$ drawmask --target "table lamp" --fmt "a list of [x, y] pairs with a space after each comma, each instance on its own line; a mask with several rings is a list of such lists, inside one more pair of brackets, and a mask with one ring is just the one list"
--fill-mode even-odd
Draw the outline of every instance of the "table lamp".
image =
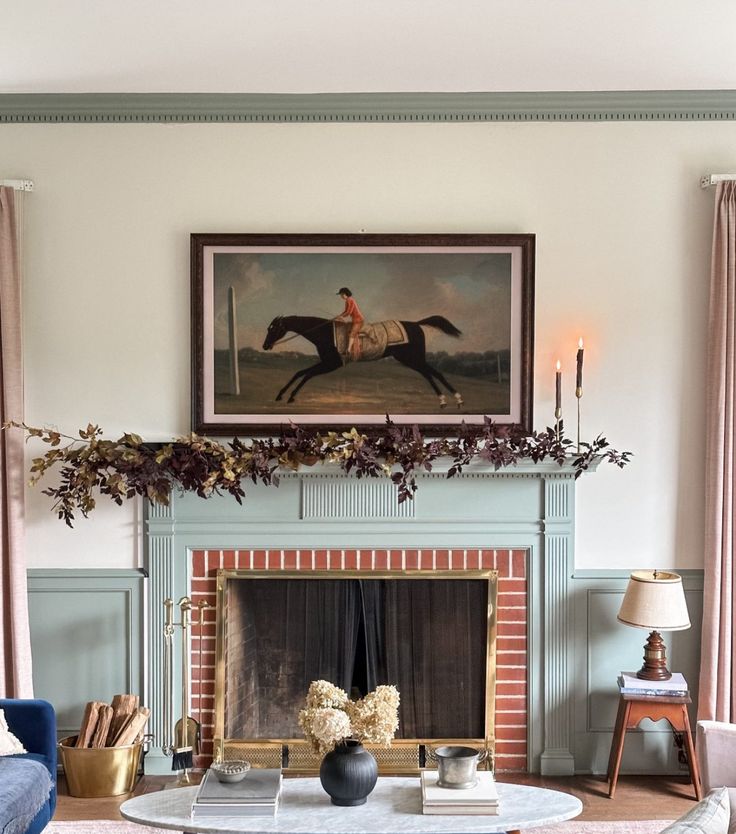
[[681, 576], [672, 572], [656, 570], [642, 570], [632, 572], [617, 619], [628, 626], [652, 630], [644, 647], [644, 662], [636, 677], [644, 680], [661, 681], [670, 679], [673, 674], [667, 669], [665, 644], [659, 631], [685, 630], [691, 626], [685, 599]]

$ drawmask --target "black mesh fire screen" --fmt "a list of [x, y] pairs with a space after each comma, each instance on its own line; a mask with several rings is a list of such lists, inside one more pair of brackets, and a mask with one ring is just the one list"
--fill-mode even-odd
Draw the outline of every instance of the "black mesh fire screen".
[[302, 736], [296, 720], [311, 680], [327, 679], [357, 698], [381, 684], [395, 684], [401, 695], [399, 739], [484, 738], [486, 731], [488, 664], [493, 653], [488, 644], [490, 633], [491, 585], [487, 576], [474, 578], [275, 578], [271, 576], [229, 578], [224, 597], [224, 736], [232, 739], [288, 739]]

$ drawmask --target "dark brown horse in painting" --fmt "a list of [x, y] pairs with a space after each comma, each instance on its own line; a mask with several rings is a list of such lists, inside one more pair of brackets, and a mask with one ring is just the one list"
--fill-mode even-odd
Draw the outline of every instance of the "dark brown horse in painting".
[[[291, 392], [287, 402], [292, 403], [301, 389], [311, 378], [329, 373], [343, 367], [343, 360], [335, 345], [333, 319], [303, 316], [278, 316], [270, 323], [263, 345], [263, 350], [270, 350], [290, 332], [301, 335], [315, 346], [319, 357], [318, 362], [295, 373], [277, 394], [276, 401], [280, 401], [292, 384], [299, 380]], [[403, 344], [389, 344], [380, 358], [392, 357], [402, 364], [422, 375], [438, 397], [443, 409], [448, 401], [435, 380], [439, 381], [454, 397], [458, 407], [463, 405], [462, 397], [440, 371], [430, 365], [426, 359], [426, 342], [422, 326], [438, 329], [445, 334], [457, 338], [462, 332], [444, 317], [435, 315], [416, 322], [402, 321], [408, 340]]]

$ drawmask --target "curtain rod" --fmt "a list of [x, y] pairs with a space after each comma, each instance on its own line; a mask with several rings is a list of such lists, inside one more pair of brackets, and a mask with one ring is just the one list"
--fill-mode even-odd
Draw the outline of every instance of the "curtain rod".
[[0, 186], [5, 186], [10, 187], [18, 191], [23, 191], [30, 192], [34, 190], [34, 184], [32, 180], [28, 179], [8, 179], [4, 180], [0, 180]]
[[736, 173], [731, 174], [712, 174], [702, 176], [700, 182], [701, 188], [707, 188], [713, 186], [722, 181], [731, 181], [736, 180]]

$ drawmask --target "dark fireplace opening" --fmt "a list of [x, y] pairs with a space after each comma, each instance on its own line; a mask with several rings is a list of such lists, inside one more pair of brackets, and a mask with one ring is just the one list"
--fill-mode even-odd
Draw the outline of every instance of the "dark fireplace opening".
[[311, 577], [242, 571], [228, 577], [217, 613], [225, 619], [218, 633], [222, 635], [223, 690], [218, 697], [224, 708], [222, 728], [225, 739], [282, 740], [301, 738], [297, 717], [311, 680], [327, 679], [357, 697], [381, 684], [394, 684], [401, 694], [398, 739], [489, 739], [493, 725], [495, 572], [444, 574], [402, 574], [337, 578], [312, 573]]
[[355, 659], [350, 689], [346, 690], [351, 698], [355, 699], [360, 698], [369, 692], [371, 688], [369, 684], [369, 657], [367, 641], [368, 637], [366, 633], [365, 622], [361, 616], [359, 623], [355, 653]]

